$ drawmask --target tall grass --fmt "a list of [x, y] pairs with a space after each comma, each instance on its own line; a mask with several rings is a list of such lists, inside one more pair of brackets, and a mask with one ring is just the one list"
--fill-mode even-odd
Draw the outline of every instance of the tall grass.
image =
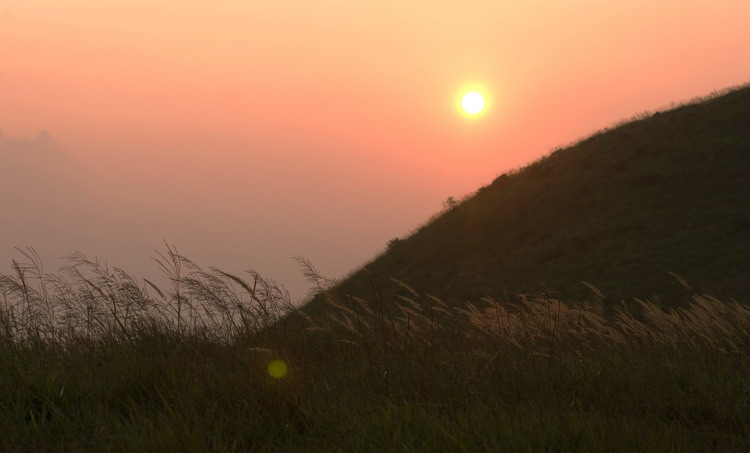
[[[165, 289], [75, 253], [61, 275], [45, 274], [40, 258], [29, 248], [0, 280], [0, 451], [639, 451], [745, 451], [750, 433], [750, 307], [698, 294], [680, 308], [664, 309], [644, 299], [613, 305], [592, 285], [595, 302], [576, 303], [559, 300], [553, 292], [498, 300], [487, 297], [458, 306], [417, 291], [402, 281], [371, 282], [373, 298], [363, 294], [337, 298], [328, 290], [332, 282], [321, 276], [307, 260], [298, 260], [314, 288], [325, 299], [324, 310], [314, 316], [295, 308], [283, 287], [253, 272], [238, 277], [213, 268], [205, 271], [170, 247], [155, 259], [171, 285]], [[280, 359], [290, 371], [280, 380], [268, 375], [267, 364]], [[382, 300], [382, 284], [398, 288], [396, 300]]]
[[155, 261], [172, 286], [163, 289], [146, 279], [140, 282], [120, 268], [111, 268], [80, 253], [73, 253], [59, 275], [45, 273], [40, 258], [33, 249], [19, 250], [26, 262], [12, 261], [12, 274], [0, 275], [0, 328], [5, 341], [41, 342], [45, 341], [74, 342], [81, 339], [96, 340], [107, 338], [129, 341], [154, 328], [171, 335], [208, 335], [214, 340], [230, 341], [239, 335], [254, 333], [276, 321], [293, 306], [289, 295], [283, 287], [253, 271], [248, 272], [248, 279], [213, 268], [205, 271], [168, 245], [166, 253], [159, 253]]

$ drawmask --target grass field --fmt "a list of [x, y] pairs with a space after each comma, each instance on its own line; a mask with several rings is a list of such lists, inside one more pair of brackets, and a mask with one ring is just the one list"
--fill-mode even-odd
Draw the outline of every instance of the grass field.
[[[367, 300], [353, 297], [337, 299], [321, 288], [326, 309], [314, 316], [294, 309], [282, 288], [256, 274], [237, 277], [212, 269], [205, 272], [170, 248], [158, 259], [173, 286], [162, 289], [76, 255], [60, 275], [43, 274], [38, 258], [30, 249], [0, 281], [0, 451], [458, 451], [645, 451], [748, 451], [750, 437], [750, 309], [734, 301], [694, 294], [678, 308], [664, 311], [646, 300], [607, 307], [596, 287], [590, 286], [595, 302], [558, 301], [554, 293], [520, 295], [509, 300], [479, 299], [463, 308], [451, 307], [398, 281], [372, 282], [375, 296]], [[385, 304], [377, 296], [380, 285], [395, 287], [397, 303]], [[313, 283], [323, 281], [309, 265], [306, 272]]]

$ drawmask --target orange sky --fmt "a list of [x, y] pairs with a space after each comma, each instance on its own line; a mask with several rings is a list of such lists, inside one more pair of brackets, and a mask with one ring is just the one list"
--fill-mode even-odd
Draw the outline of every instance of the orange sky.
[[[225, 0], [217, 2], [147, 0], [0, 0], [0, 152], [0, 199], [3, 221], [0, 225], [0, 266], [17, 256], [12, 247], [34, 245], [45, 259], [80, 250], [145, 277], [155, 270], [149, 259], [164, 238], [201, 264], [217, 266], [234, 273], [251, 267], [286, 284], [298, 299], [306, 287], [289, 256], [304, 255], [330, 276], [338, 277], [375, 255], [390, 238], [405, 235], [439, 209], [443, 200], [472, 192], [508, 169], [524, 165], [556, 147], [635, 114], [750, 80], [750, 2], [743, 0], [394, 1], [319, 0], [272, 2]], [[458, 115], [453, 102], [457, 91], [471, 81], [488, 87], [493, 108], [477, 121]], [[38, 144], [34, 137], [45, 129], [55, 142]], [[15, 148], [44, 147], [45, 151], [31, 157]]]

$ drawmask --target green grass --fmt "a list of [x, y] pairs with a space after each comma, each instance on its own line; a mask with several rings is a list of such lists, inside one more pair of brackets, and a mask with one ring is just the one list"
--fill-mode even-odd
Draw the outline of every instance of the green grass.
[[[353, 298], [339, 299], [326, 291], [323, 313], [313, 316], [292, 308], [283, 291], [254, 273], [247, 280], [213, 269], [205, 272], [170, 248], [159, 260], [174, 285], [163, 290], [77, 256], [62, 276], [42, 274], [35, 254], [26, 251], [27, 263], [14, 263], [13, 272], [0, 277], [0, 450], [5, 451], [505, 451], [747, 451], [750, 436], [750, 309], [740, 304], [696, 295], [687, 307], [666, 312], [646, 301], [607, 309], [601, 300], [587, 304], [566, 304], [547, 293], [510, 302], [485, 299], [458, 309], [395, 280], [387, 284], [400, 294], [396, 304]], [[288, 373], [280, 380], [268, 376], [267, 365], [277, 358], [288, 363]]]

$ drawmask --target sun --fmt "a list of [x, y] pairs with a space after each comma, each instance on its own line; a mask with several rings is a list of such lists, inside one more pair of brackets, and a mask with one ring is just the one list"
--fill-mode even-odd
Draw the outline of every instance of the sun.
[[470, 115], [475, 115], [480, 113], [484, 110], [485, 106], [485, 102], [484, 98], [480, 92], [474, 91], [469, 91], [462, 96], [461, 102], [461, 106], [464, 111], [465, 112]]
[[468, 83], [463, 86], [457, 91], [455, 100], [457, 110], [464, 116], [468, 118], [477, 118], [485, 115], [488, 110], [491, 106], [491, 98], [488, 91], [484, 85], [476, 83]]

